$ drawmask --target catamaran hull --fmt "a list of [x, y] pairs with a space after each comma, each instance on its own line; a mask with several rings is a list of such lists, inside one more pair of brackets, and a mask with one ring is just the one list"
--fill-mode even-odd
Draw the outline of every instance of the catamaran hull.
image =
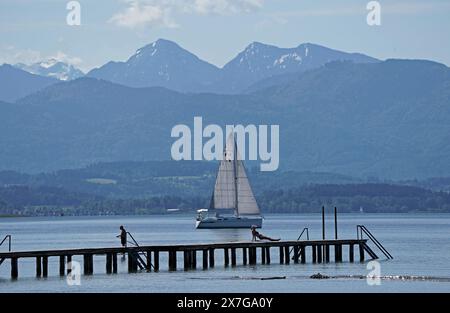
[[209, 218], [202, 220], [196, 222], [196, 229], [209, 229], [232, 228], [241, 228], [250, 229], [253, 225], [258, 228], [262, 228], [262, 217], [256, 217], [252, 218], [242, 217], [238, 218], [232, 217], [228, 217], [224, 218]]

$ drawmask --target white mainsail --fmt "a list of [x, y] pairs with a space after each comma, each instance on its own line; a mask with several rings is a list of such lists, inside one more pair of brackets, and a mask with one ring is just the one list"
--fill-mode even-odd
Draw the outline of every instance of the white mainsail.
[[211, 209], [234, 209], [237, 216], [238, 215], [259, 215], [260, 211], [255, 198], [248, 179], [243, 162], [239, 156], [235, 143], [234, 134], [230, 134], [227, 140], [226, 146], [224, 150], [223, 160], [220, 163], [218, 174], [216, 180], [211, 206]]

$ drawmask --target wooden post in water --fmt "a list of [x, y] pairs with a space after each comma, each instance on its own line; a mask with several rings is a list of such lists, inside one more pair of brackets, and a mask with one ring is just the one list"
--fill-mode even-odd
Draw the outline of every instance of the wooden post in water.
[[42, 261], [40, 256], [39, 256], [37, 257], [36, 258], [36, 277], [41, 277], [42, 273]]
[[359, 248], [360, 262], [364, 262], [365, 258], [364, 254], [364, 250], [363, 243], [359, 243]]
[[279, 248], [279, 254], [280, 264], [284, 264], [284, 249], [281, 245]]
[[317, 257], [318, 263], [322, 263], [323, 259], [322, 256], [323, 258], [322, 253], [322, 245], [318, 244], [320, 245], [317, 245]]
[[355, 245], [351, 244], [349, 246], [349, 260], [350, 262], [354, 262], [354, 246]]
[[59, 258], [59, 275], [61, 276], [65, 276], [65, 257], [66, 256], [62, 255]]
[[231, 248], [231, 264], [233, 267], [236, 266], [236, 248]]
[[128, 272], [131, 273], [136, 273], [137, 271], [138, 263], [137, 257], [135, 252], [128, 252]]
[[43, 264], [43, 277], [47, 277], [48, 275], [48, 258], [47, 256], [43, 256], [42, 260]]
[[18, 259], [17, 257], [13, 257], [12, 259], [11, 257], [11, 278], [13, 279], [17, 279], [18, 277]]
[[88, 255], [86, 254], [84, 254], [83, 257], [83, 269], [84, 275], [88, 275], [89, 273]]
[[117, 274], [118, 270], [117, 259], [117, 253], [112, 253], [112, 273]]
[[266, 264], [270, 264], [271, 262], [270, 252], [270, 248], [269, 246], [265, 248], [266, 250]]
[[247, 265], [247, 248], [242, 248], [243, 264], [243, 265]]
[[249, 263], [250, 265], [254, 265], [256, 264], [257, 256], [257, 252], [256, 247], [250, 247], [249, 250]]
[[326, 207], [322, 206], [322, 239], [325, 240], [325, 208]]
[[[325, 209], [323, 205], [322, 210], [322, 240], [325, 240], [326, 236], [326, 232], [325, 215]], [[325, 256], [325, 246], [320, 247], [318, 248], [323, 250], [319, 251], [318, 252], [318, 262], [320, 263], [324, 260]]]
[[169, 271], [176, 271], [177, 265], [176, 255], [176, 251], [174, 250], [170, 250], [169, 252], [168, 259]]
[[224, 250], [224, 266], [227, 267], [229, 266], [229, 250], [230, 249], [226, 248]]
[[208, 251], [209, 250], [205, 249], [202, 251], [203, 253], [202, 252], [203, 256], [203, 268], [204, 270], [208, 269]]
[[186, 272], [189, 268], [190, 267], [189, 262], [189, 251], [185, 250], [184, 252], [183, 250], [184, 264], [184, 269]]
[[210, 248], [209, 251], [209, 263], [211, 268], [213, 268], [215, 265], [215, 250], [212, 248]]
[[128, 262], [128, 273], [132, 273], [133, 272], [132, 257], [130, 252], [129, 251], [127, 256]]
[[335, 238], [337, 241], [338, 237], [337, 218], [337, 207], [335, 207], [334, 210], [334, 216], [335, 232]]
[[154, 271], [157, 272], [159, 271], [159, 250], [155, 250], [154, 253]]
[[311, 248], [312, 246], [312, 262], [315, 263], [316, 263], [317, 259], [316, 252], [317, 254], [316, 245], [312, 245]]
[[93, 254], [89, 254], [89, 261], [90, 266], [89, 268], [91, 276], [94, 272], [94, 256]]
[[261, 247], [261, 264], [266, 264], [266, 251], [265, 247]]
[[107, 274], [111, 274], [112, 272], [112, 253], [107, 253], [106, 256], [106, 272]]
[[330, 262], [330, 248], [329, 244], [326, 244], [325, 247], [325, 262], [328, 263]]
[[285, 246], [284, 248], [285, 250], [284, 255], [285, 253], [285, 264], [290, 264], [290, 253], [289, 248], [290, 248], [289, 246]]

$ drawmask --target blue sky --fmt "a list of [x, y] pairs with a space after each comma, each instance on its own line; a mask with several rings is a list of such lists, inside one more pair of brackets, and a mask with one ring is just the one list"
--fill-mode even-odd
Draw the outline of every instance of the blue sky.
[[381, 26], [369, 26], [366, 21], [368, 1], [358, 0], [339, 1], [277, 0], [81, 0], [81, 26], [69, 26], [66, 22], [68, 0], [0, 0], [0, 63], [34, 62], [46, 58], [53, 57], [70, 62], [85, 70], [101, 65], [111, 60], [125, 60], [139, 48], [160, 38], [173, 40], [202, 59], [221, 67], [254, 40], [283, 47], [293, 47], [306, 41], [349, 52], [360, 52], [379, 58], [409, 58], [430, 59], [450, 65], [450, 1], [442, 0], [417, 1], [411, 0], [379, 0], [381, 7]]

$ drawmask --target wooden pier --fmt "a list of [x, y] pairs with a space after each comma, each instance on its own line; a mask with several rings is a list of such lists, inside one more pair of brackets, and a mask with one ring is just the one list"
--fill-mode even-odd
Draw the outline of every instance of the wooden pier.
[[302, 263], [310, 262], [315, 263], [327, 263], [331, 260], [330, 251], [334, 251], [334, 262], [338, 263], [343, 261], [354, 262], [355, 258], [355, 246], [358, 253], [359, 261], [363, 262], [367, 256], [372, 259], [379, 258], [368, 245], [366, 239], [360, 238], [356, 239], [287, 241], [271, 242], [258, 241], [254, 242], [238, 242], [216, 243], [172, 245], [162, 245], [131, 247], [126, 248], [120, 247], [59, 250], [37, 251], [25, 251], [0, 253], [0, 265], [6, 261], [10, 262], [11, 279], [17, 279], [19, 275], [19, 260], [32, 257], [36, 262], [36, 277], [47, 277], [49, 272], [49, 258], [57, 258], [59, 266], [59, 275], [64, 276], [70, 273], [71, 269], [67, 266], [72, 260], [74, 256], [81, 256], [83, 261], [83, 270], [85, 275], [94, 275], [94, 256], [105, 256], [105, 269], [96, 271], [112, 274], [118, 273], [118, 258], [123, 254], [127, 255], [128, 267], [128, 272], [133, 273], [141, 270], [158, 272], [160, 268], [160, 260], [161, 254], [167, 254], [167, 271], [177, 271], [177, 257], [182, 256], [185, 271], [198, 269], [197, 258], [201, 258], [201, 268], [205, 270], [216, 266], [216, 255], [220, 252], [223, 256], [223, 266], [252, 265], [260, 264], [269, 265], [275, 260], [274, 255], [278, 256], [279, 264]]

